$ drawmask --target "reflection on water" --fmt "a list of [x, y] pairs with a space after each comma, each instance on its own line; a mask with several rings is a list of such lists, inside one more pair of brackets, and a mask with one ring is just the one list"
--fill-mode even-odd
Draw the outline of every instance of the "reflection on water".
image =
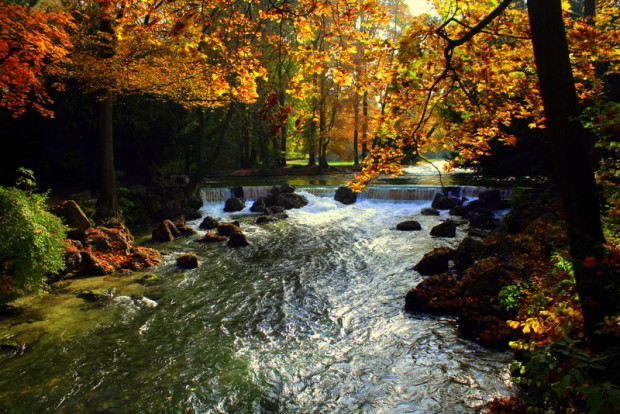
[[[465, 233], [460, 229], [456, 239], [446, 240], [429, 237], [428, 230], [443, 217], [420, 216], [420, 210], [430, 203], [423, 201], [400, 203], [367, 200], [348, 206], [306, 192], [310, 205], [289, 212], [290, 219], [262, 227], [254, 224], [254, 217], [247, 210], [234, 214], [222, 213], [222, 203], [207, 203], [202, 212], [225, 220], [238, 219], [252, 246], [241, 249], [195, 243], [189, 237], [156, 246], [165, 250], [165, 263], [153, 271], [162, 282], [130, 294], [121, 289], [113, 292], [116, 299], [105, 305], [87, 305], [80, 311], [99, 321], [64, 336], [76, 319], [55, 320], [53, 330], [40, 323], [41, 337], [21, 356], [0, 361], [0, 411], [8, 413], [359, 413], [466, 413], [493, 397], [511, 395], [507, 369], [511, 354], [489, 351], [459, 337], [454, 319], [404, 314], [404, 293], [422, 279], [411, 268], [426, 252], [441, 245], [455, 246]], [[183, 272], [174, 265], [176, 254], [191, 251], [200, 257], [200, 268]], [[424, 232], [398, 232], [394, 226], [406, 218], [420, 220]], [[15, 327], [4, 325], [2, 329], [8, 336]]]
[[[403, 175], [396, 177], [390, 177], [383, 175], [372, 181], [371, 185], [393, 185], [448, 186], [508, 187], [528, 186], [541, 179], [537, 177], [513, 178], [497, 179], [474, 174], [471, 170], [463, 169], [458, 169], [446, 174], [443, 169], [444, 162], [439, 161], [432, 164], [423, 163], [403, 168]], [[286, 183], [298, 186], [339, 186], [345, 184], [353, 179], [353, 174], [326, 174], [319, 176], [282, 176], [260, 177], [213, 177], [206, 180], [205, 185], [209, 187], [224, 187], [240, 185], [249, 186], [267, 186]]]

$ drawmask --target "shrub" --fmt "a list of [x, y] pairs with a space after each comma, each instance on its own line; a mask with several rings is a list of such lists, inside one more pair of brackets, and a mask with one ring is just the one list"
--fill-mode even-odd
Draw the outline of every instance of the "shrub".
[[36, 291], [41, 288], [48, 274], [56, 273], [64, 268], [64, 239], [66, 235], [66, 229], [62, 224], [60, 219], [47, 211], [45, 201], [48, 194], [39, 194], [10, 187], [0, 187], [0, 303], [5, 303], [23, 294]]

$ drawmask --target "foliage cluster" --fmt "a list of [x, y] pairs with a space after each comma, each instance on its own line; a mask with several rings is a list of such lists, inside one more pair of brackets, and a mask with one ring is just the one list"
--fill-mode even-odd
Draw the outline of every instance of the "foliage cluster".
[[[609, 348], [605, 354], [595, 353], [584, 341], [583, 320], [575, 284], [573, 266], [566, 252], [555, 251], [550, 257], [548, 271], [535, 275], [524, 283], [507, 286], [501, 291], [500, 300], [506, 310], [517, 310], [515, 317], [506, 323], [515, 330], [516, 339], [509, 344], [516, 351], [517, 359], [512, 363], [513, 378], [515, 382], [522, 385], [530, 412], [552, 413], [559, 412], [577, 412], [592, 413], [615, 412], [620, 405], [620, 377], [616, 364], [619, 349]], [[610, 317], [608, 329], [618, 331], [618, 320]]]
[[596, 146], [599, 152], [599, 163], [596, 175], [602, 198], [602, 218], [605, 224], [607, 240], [616, 246], [620, 246], [620, 202], [620, 193], [618, 189], [620, 185], [620, 103], [610, 102], [601, 102], [591, 106], [584, 111], [583, 118], [583, 124], [597, 136]]
[[64, 268], [64, 239], [66, 235], [66, 229], [62, 224], [60, 219], [47, 211], [46, 202], [46, 194], [40, 194], [11, 187], [0, 187], [0, 303], [7, 302], [22, 294], [35, 291], [39, 289], [50, 273], [56, 273]]
[[[539, 90], [527, 12], [521, 2], [515, 2], [503, 10], [481, 30], [474, 30], [489, 14], [489, 10], [497, 10], [508, 2], [485, 1], [472, 3], [436, 1], [435, 6], [437, 16], [418, 16], [413, 18], [399, 45], [398, 54], [384, 111], [373, 121], [376, 145], [365, 162], [366, 166], [353, 185], [359, 190], [371, 179], [381, 173], [398, 175], [406, 154], [448, 149], [457, 153], [451, 165], [476, 162], [481, 157], [487, 155], [498, 142], [513, 145], [525, 134], [538, 134], [546, 127], [542, 101]], [[612, 1], [598, 1], [596, 23], [565, 6], [565, 20], [577, 93], [583, 103], [605, 99], [603, 74], [617, 72], [620, 61], [614, 51], [619, 45], [618, 6]]]

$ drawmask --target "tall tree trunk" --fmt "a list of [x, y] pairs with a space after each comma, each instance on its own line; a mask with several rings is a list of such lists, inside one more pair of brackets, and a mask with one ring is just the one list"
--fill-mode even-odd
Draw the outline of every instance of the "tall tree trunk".
[[353, 143], [354, 161], [354, 165], [359, 165], [358, 143], [359, 127], [359, 95], [355, 93], [354, 110], [354, 114], [353, 137]]
[[318, 135], [319, 143], [318, 147], [319, 153], [319, 165], [320, 169], [328, 167], [326, 156], [326, 145], [327, 147], [326, 136], [327, 131], [326, 122], [326, 117], [325, 98], [323, 98], [319, 106], [319, 130]]
[[[287, 163], [286, 161], [287, 141], [287, 136], [288, 130], [287, 125], [287, 121], [285, 120], [282, 127], [281, 132], [280, 143], [279, 147], [278, 166], [281, 167], [286, 167]], [[279, 95], [280, 106], [285, 107], [286, 94], [283, 90]], [[280, 78], [283, 75], [280, 73]]]
[[100, 195], [97, 204], [96, 216], [101, 219], [112, 218], [118, 218], [120, 213], [119, 208], [117, 194], [116, 178], [114, 162], [113, 137], [113, 98], [107, 97], [99, 102], [99, 149], [101, 181]]
[[567, 226], [570, 252], [573, 260], [576, 282], [585, 323], [586, 335], [593, 345], [602, 346], [606, 340], [595, 332], [604, 317], [616, 313], [618, 281], [598, 274], [598, 268], [583, 266], [585, 257], [594, 257], [599, 263], [602, 255], [604, 238], [602, 231], [598, 198], [594, 177], [588, 158], [592, 145], [587, 132], [579, 122], [580, 108], [572, 74], [560, 0], [528, 0], [528, 10], [536, 63], [546, 120], [546, 127]]
[[196, 150], [198, 155], [196, 168], [193, 174], [191, 175], [190, 180], [184, 190], [186, 198], [190, 198], [196, 191], [200, 182], [205, 176], [207, 172], [207, 145], [208, 135], [207, 133], [206, 110], [202, 109], [196, 109], [199, 123], [198, 129], [199, 133], [198, 144]]
[[366, 158], [368, 151], [368, 119], [369, 109], [368, 94], [366, 91], [363, 96], [362, 105], [362, 159]]

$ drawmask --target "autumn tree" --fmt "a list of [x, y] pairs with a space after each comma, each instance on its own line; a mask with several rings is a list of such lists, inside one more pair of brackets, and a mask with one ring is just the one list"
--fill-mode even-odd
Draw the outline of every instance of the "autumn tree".
[[138, 93], [175, 101], [189, 107], [210, 108], [227, 105], [233, 101], [253, 101], [256, 97], [256, 78], [265, 75], [247, 38], [252, 33], [253, 23], [234, 7], [234, 2], [223, 0], [202, 4], [188, 3], [179, 1], [163, 2], [137, 2], [121, 0], [70, 3], [74, 13], [80, 17], [79, 24], [80, 29], [75, 38], [75, 48], [71, 56], [73, 67], [70, 75], [81, 80], [84, 91], [97, 97], [100, 103], [100, 146], [102, 181], [98, 210], [98, 214], [103, 217], [117, 216], [116, 181], [114, 169], [112, 127], [112, 114], [113, 102], [117, 97]]
[[[595, 62], [606, 61], [611, 70], [619, 65], [612, 51], [618, 47], [617, 31], [610, 28], [618, 18], [602, 18], [607, 27], [603, 30], [582, 19], [564, 19], [560, 0], [552, 2], [529, 0], [526, 11], [520, 3], [505, 0], [499, 3], [436, 3], [436, 9], [441, 17], [425, 16], [415, 18], [399, 49], [399, 65], [395, 68], [387, 111], [375, 129], [379, 144], [366, 160], [367, 164], [354, 187], [359, 189], [379, 173], [400, 174], [400, 161], [408, 154], [447, 148], [457, 152], [455, 162], [474, 159], [490, 150], [489, 141], [495, 138], [510, 144], [516, 140], [509, 127], [516, 120], [526, 120], [532, 128], [544, 128], [547, 133], [569, 232], [570, 243], [588, 336], [595, 343], [600, 342], [595, 333], [604, 316], [615, 314], [617, 304], [617, 271], [601, 277], [601, 269], [583, 265], [602, 259], [602, 237], [598, 199], [588, 155], [593, 143], [578, 121], [583, 103], [601, 95], [602, 85], [596, 74]], [[565, 26], [570, 39], [566, 42]]]
[[[48, 92], [48, 86], [57, 90], [63, 90], [63, 85], [58, 80], [58, 76], [62, 70], [62, 65], [67, 62], [67, 55], [72, 45], [69, 34], [75, 28], [71, 15], [59, 10], [53, 11], [38, 7], [32, 7], [1, 0], [0, 5], [0, 106], [8, 110], [15, 118], [31, 107], [44, 116], [54, 116], [48, 106], [53, 102]], [[48, 79], [53, 81], [48, 85]]]

